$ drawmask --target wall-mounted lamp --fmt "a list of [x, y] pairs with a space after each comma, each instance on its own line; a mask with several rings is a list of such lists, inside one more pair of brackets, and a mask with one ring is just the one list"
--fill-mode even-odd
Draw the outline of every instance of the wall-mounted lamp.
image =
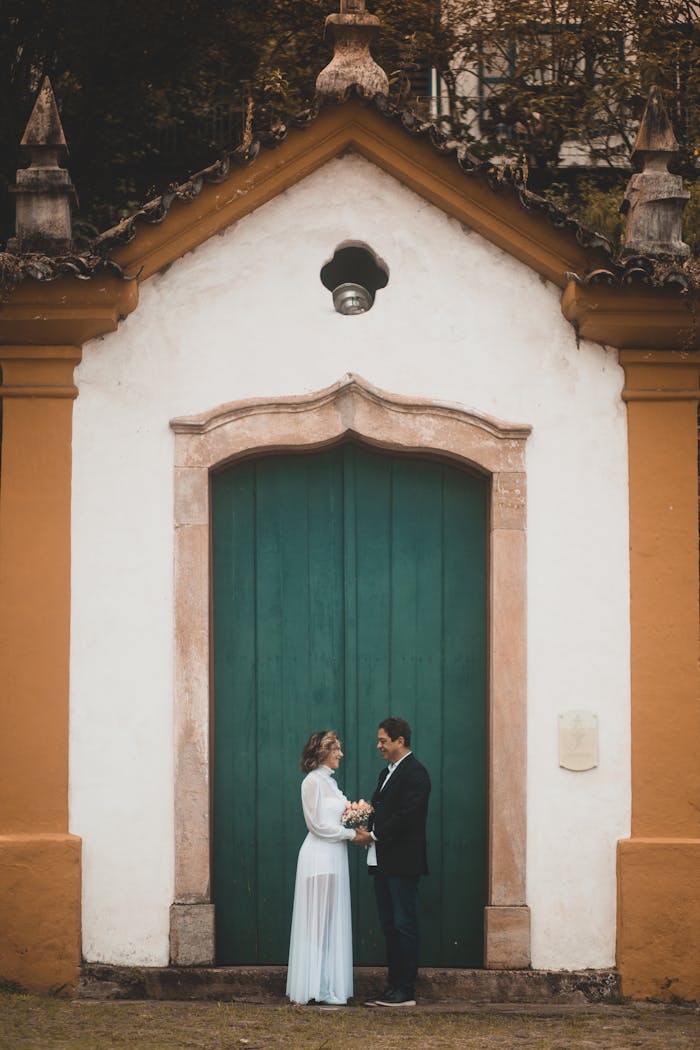
[[333, 288], [333, 303], [337, 312], [344, 315], [352, 315], [366, 312], [372, 307], [373, 298], [368, 289], [357, 283], [345, 282]]
[[339, 313], [345, 315], [353, 315], [367, 312], [373, 306], [376, 292], [388, 284], [388, 270], [371, 249], [362, 244], [347, 242], [337, 248], [332, 259], [323, 266], [320, 275], [323, 285], [332, 292], [334, 308]]

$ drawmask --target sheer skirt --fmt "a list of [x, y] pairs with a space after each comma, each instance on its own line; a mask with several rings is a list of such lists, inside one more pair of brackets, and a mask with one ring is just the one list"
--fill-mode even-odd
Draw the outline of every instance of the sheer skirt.
[[303, 1003], [333, 999], [345, 1002], [353, 993], [352, 964], [352, 941], [350, 891], [346, 843], [322, 841], [310, 833], [302, 845], [298, 860], [292, 920], [286, 993], [293, 1002]]

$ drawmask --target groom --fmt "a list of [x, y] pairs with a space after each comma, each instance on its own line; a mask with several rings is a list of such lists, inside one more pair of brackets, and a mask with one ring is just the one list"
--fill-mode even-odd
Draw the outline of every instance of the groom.
[[388, 967], [388, 987], [383, 996], [367, 1004], [381, 1006], [415, 1006], [415, 984], [418, 968], [418, 883], [420, 875], [428, 874], [426, 850], [426, 826], [430, 781], [427, 771], [410, 750], [411, 728], [404, 719], [390, 717], [381, 722], [378, 729], [377, 748], [388, 765], [380, 774], [377, 786], [371, 800], [374, 811], [370, 825], [373, 842], [368, 851], [369, 871], [373, 876], [380, 923], [385, 938]]

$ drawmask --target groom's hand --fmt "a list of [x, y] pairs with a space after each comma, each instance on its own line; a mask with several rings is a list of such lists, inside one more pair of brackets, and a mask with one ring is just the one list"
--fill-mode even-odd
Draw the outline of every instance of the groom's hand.
[[364, 828], [357, 828], [353, 842], [355, 845], [367, 847], [371, 842], [372, 838], [368, 830]]

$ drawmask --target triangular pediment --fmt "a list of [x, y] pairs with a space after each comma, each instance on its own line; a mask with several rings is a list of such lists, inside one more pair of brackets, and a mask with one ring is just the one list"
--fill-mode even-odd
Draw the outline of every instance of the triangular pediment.
[[138, 304], [140, 284], [345, 153], [354, 152], [462, 224], [564, 291], [561, 309], [580, 337], [615, 346], [691, 350], [698, 346], [696, 293], [679, 294], [688, 284], [677, 268], [657, 275], [634, 262], [631, 273], [616, 264], [609, 242], [530, 191], [516, 178], [462, 154], [429, 123], [420, 123], [412, 115], [352, 96], [344, 102], [310, 110], [304, 119], [276, 129], [274, 139], [251, 141], [102, 234], [84, 255], [10, 257], [12, 294], [0, 312], [0, 340], [9, 343], [43, 342], [80, 345], [86, 340], [113, 330]]
[[448, 149], [422, 126], [417, 134], [397, 117], [380, 112], [375, 106], [352, 99], [340, 105], [325, 105], [304, 128], [292, 128], [275, 148], [264, 147], [245, 165], [214, 166], [102, 237], [102, 246], [123, 270], [144, 280], [304, 179], [326, 163], [350, 150], [359, 154], [428, 201], [562, 288], [569, 272], [585, 272], [608, 261], [609, 257], [592, 234], [589, 247], [582, 244], [584, 230], [574, 221], [558, 222], [540, 199], [508, 181], [466, 168], [454, 149]]

